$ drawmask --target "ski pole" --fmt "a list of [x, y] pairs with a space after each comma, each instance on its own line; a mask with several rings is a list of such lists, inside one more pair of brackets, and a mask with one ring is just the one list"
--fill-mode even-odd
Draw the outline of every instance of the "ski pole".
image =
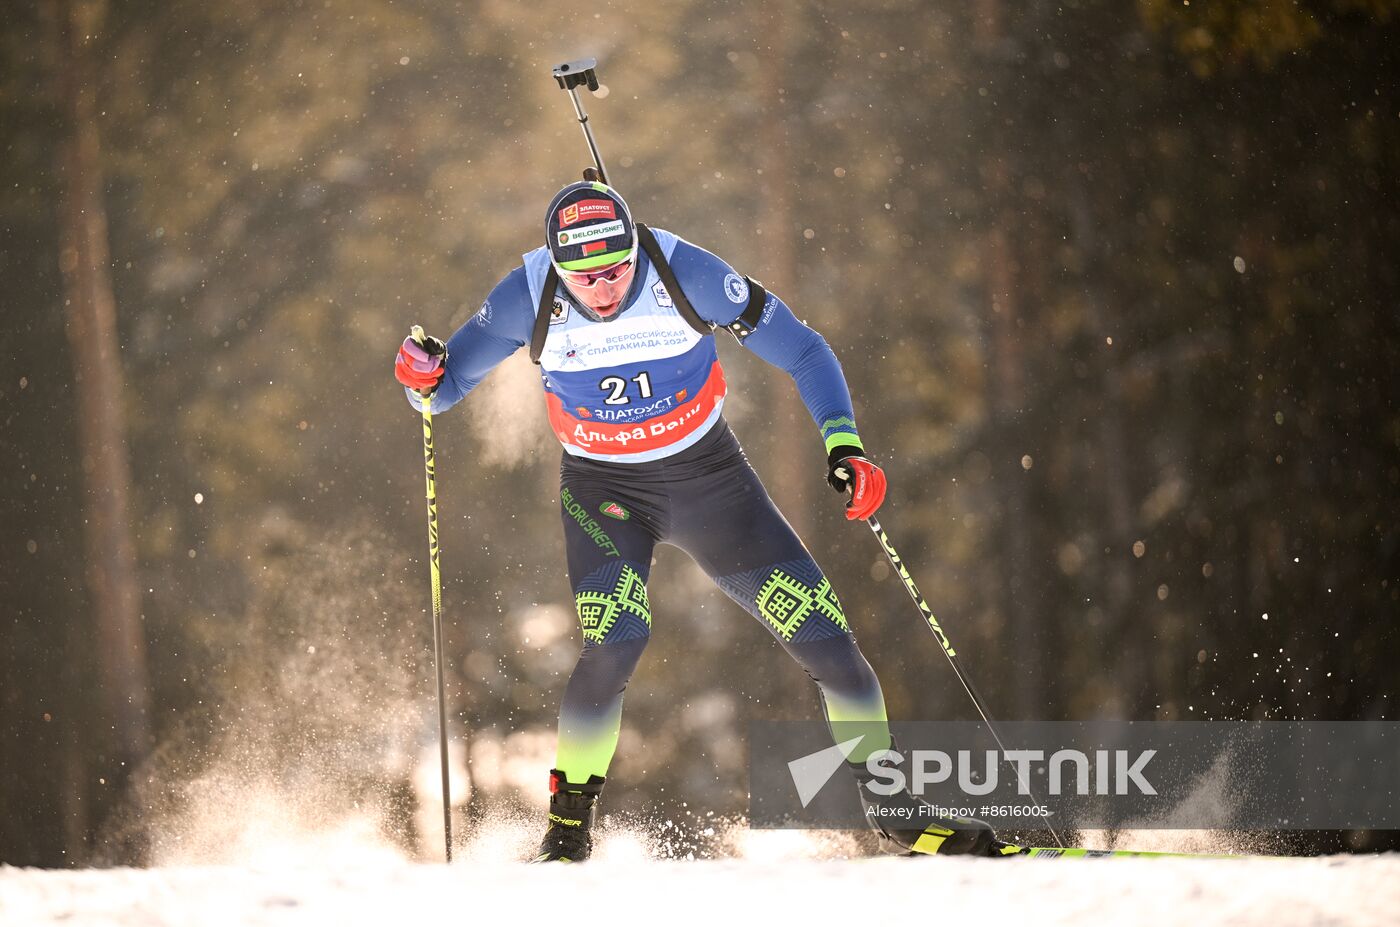
[[[424, 390], [421, 395], [428, 520], [433, 634], [439, 731], [442, 796], [446, 863], [452, 863], [452, 838], [448, 740], [443, 661], [442, 607], [439, 539], [435, 485], [435, 462], [431, 400], [431, 391]], [[411, 338], [427, 350], [427, 340], [422, 326], [414, 325], [411, 330]]]
[[[969, 677], [962, 667], [950, 640], [924, 599], [909, 572], [877, 519], [870, 516], [867, 523], [926, 623], [938, 641], [948, 661], [992, 736], [1004, 758], [1008, 752], [986, 709], [985, 704]], [[1019, 784], [1035, 804], [1040, 804], [1018, 766], [1017, 771]], [[1046, 819], [1046, 826], [1060, 848], [1066, 847], [1054, 826]]]
[[599, 87], [596, 71], [597, 59], [590, 58], [565, 63], [555, 66], [551, 72], [561, 88], [568, 92], [598, 172], [598, 180], [605, 184], [609, 183], [601, 156], [589, 123], [589, 118], [577, 95], [576, 88], [581, 85], [586, 85], [590, 91], [597, 91]]

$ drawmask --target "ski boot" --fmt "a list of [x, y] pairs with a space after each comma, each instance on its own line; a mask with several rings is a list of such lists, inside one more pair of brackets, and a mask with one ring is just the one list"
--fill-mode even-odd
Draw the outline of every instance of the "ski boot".
[[532, 862], [578, 862], [588, 859], [592, 850], [591, 830], [596, 816], [595, 804], [605, 782], [603, 777], [592, 775], [585, 784], [568, 783], [565, 774], [558, 770], [550, 770], [551, 797], [548, 816], [549, 823], [538, 853]]
[[[892, 795], [881, 794], [872, 788], [876, 783], [875, 777], [863, 763], [849, 765], [856, 780], [867, 823], [879, 834], [882, 851], [899, 855], [964, 855], [1001, 857], [1009, 845], [997, 839], [991, 826], [983, 821], [970, 818], [943, 818], [932, 814], [925, 803], [920, 801], [904, 788]], [[887, 757], [876, 762], [882, 767], [893, 768], [895, 764]]]

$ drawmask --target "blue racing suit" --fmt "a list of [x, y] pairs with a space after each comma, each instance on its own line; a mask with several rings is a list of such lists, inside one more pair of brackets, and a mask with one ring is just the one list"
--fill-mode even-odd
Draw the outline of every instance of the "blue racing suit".
[[[761, 621], [817, 683], [826, 716], [838, 743], [866, 734], [850, 758], [856, 762], [890, 745], [883, 695], [828, 580], [766, 493], [721, 414], [727, 388], [712, 334], [701, 334], [684, 320], [644, 251], [639, 251], [635, 280], [620, 312], [600, 322], [582, 311], [562, 284], [550, 298], [550, 326], [540, 361], [550, 426], [563, 446], [560, 495], [569, 571], [584, 645], [561, 704], [556, 767], [571, 784], [605, 775], [618, 741], [623, 692], [651, 634], [652, 616], [645, 589], [655, 543], [668, 542], [688, 552], [725, 593]], [[431, 400], [435, 414], [456, 404], [505, 358], [530, 343], [550, 258], [547, 248], [533, 251], [493, 289], [478, 312], [449, 339], [445, 374]], [[780, 298], [768, 293], [761, 317], [742, 344], [791, 375], [829, 450], [840, 445], [860, 448], [849, 392], [838, 361], [823, 337], [796, 319]], [[653, 231], [685, 295], [703, 320], [723, 328], [736, 320], [749, 302], [748, 282], [717, 256], [657, 228]]]

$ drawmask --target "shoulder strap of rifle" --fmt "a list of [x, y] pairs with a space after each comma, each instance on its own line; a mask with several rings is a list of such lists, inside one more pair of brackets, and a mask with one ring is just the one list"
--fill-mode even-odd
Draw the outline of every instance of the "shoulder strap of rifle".
[[551, 262], [545, 278], [532, 333], [530, 348], [530, 360], [538, 366], [547, 339], [549, 325], [552, 318], [553, 302], [559, 282], [557, 271]]
[[639, 222], [635, 224], [639, 241], [658, 273], [678, 312], [693, 329], [702, 334], [711, 334], [715, 326], [701, 318], [684, 293], [660, 246], [651, 230], [644, 224]]

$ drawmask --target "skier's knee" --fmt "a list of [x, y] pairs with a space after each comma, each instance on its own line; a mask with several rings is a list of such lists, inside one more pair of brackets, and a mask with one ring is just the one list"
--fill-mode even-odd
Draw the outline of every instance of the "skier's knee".
[[825, 691], [836, 694], [859, 697], [879, 690], [879, 684], [873, 670], [850, 635], [801, 644], [788, 645], [790, 650], [811, 678]]
[[604, 705], [612, 703], [626, 687], [639, 661], [648, 641], [647, 636], [601, 644], [587, 643], [580, 655], [570, 679], [565, 700], [582, 704]]
[[586, 645], [648, 639], [651, 625], [651, 612], [643, 575], [636, 567], [625, 561], [613, 561], [591, 574], [578, 584], [575, 594], [575, 603]]
[[850, 636], [849, 628], [840, 602], [820, 568], [810, 558], [770, 565], [761, 569], [717, 578], [717, 582], [724, 591], [766, 624], [775, 635], [786, 644]]

